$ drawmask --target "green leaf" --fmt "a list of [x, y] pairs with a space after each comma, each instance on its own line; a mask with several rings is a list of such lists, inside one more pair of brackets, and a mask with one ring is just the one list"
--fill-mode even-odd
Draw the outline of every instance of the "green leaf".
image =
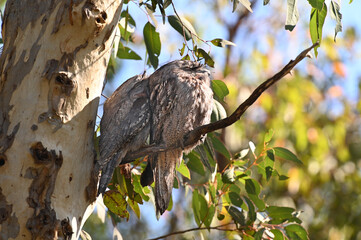
[[314, 8], [320, 11], [323, 9], [324, 3], [325, 0], [308, 0], [309, 4]]
[[186, 164], [185, 166], [183, 159], [180, 164], [176, 169], [180, 174], [189, 179], [191, 179], [190, 174], [190, 172], [187, 166]]
[[211, 85], [213, 91], [217, 100], [223, 102], [225, 97], [229, 94], [229, 91], [226, 84], [223, 81], [219, 80], [212, 80]]
[[215, 46], [224, 48], [225, 47], [230, 45], [232, 46], [236, 46], [236, 44], [230, 41], [218, 38], [211, 40], [211, 43]]
[[252, 221], [252, 223], [256, 220], [256, 216], [255, 207], [253, 203], [249, 198], [245, 197], [244, 196], [244, 200], [245, 200], [248, 207], [248, 217], [251, 223]]
[[252, 194], [256, 195], [257, 194], [256, 189], [256, 187], [255, 180], [251, 179], [246, 179], [245, 182], [245, 188], [248, 194]]
[[227, 171], [226, 169], [222, 175], [222, 182], [227, 183], [233, 183], [235, 181], [234, 174], [234, 168], [230, 167], [232, 168], [228, 168]]
[[292, 31], [296, 25], [296, 24], [298, 21], [299, 17], [299, 13], [297, 7], [297, 0], [287, 0], [287, 15], [285, 27], [286, 30]]
[[140, 175], [135, 175], [134, 173], [132, 177], [133, 181], [134, 191], [139, 194], [140, 194], [143, 200], [148, 201], [149, 201], [149, 196], [145, 194], [144, 188], [149, 189], [146, 187], [143, 188], [140, 183]]
[[164, 9], [166, 9], [172, 2], [172, 0], [164, 0], [163, 5]]
[[136, 23], [133, 17], [129, 14], [128, 8], [128, 6], [126, 10], [122, 11], [121, 16], [121, 18], [125, 18], [128, 24], [130, 24], [135, 27], [136, 25]]
[[208, 190], [209, 193], [211, 197], [211, 201], [214, 203], [218, 202], [217, 201], [216, 196], [216, 189], [214, 185], [212, 184], [210, 184]]
[[335, 0], [331, 0], [330, 4], [331, 14], [331, 18], [335, 19], [336, 21], [335, 33], [334, 38], [335, 43], [336, 41], [336, 37], [338, 32], [342, 32], [342, 26], [341, 22], [342, 18], [342, 15], [340, 11], [340, 5]]
[[267, 154], [264, 158], [263, 161], [258, 164], [258, 167], [259, 171], [268, 182], [273, 174], [274, 168], [274, 159], [273, 150], [269, 150], [268, 152], [267, 150]]
[[[327, 8], [325, 4], [324, 7], [320, 10], [319, 10], [316, 8], [312, 8], [311, 12], [310, 23], [310, 33], [312, 41], [312, 43], [316, 43], [318, 40], [320, 44], [321, 43], [322, 37], [322, 29], [324, 24], [325, 18], [327, 14]], [[314, 49], [316, 57], [317, 57], [318, 54], [317, 50], [319, 46], [316, 46]]]
[[172, 195], [171, 195], [169, 203], [167, 210], [167, 211], [171, 211], [173, 206], [173, 202]]
[[187, 156], [189, 160], [187, 163], [187, 167], [190, 168], [188, 169], [199, 174], [203, 176], [205, 175], [205, 172], [204, 167], [201, 161], [199, 155], [198, 157], [195, 151], [191, 151]]
[[199, 191], [195, 189], [193, 192], [193, 196], [192, 201], [193, 210], [196, 222], [199, 227], [201, 223], [207, 224], [205, 223], [212, 220], [210, 219], [209, 221], [208, 217], [212, 217], [213, 218], [215, 212], [215, 208], [211, 209], [208, 206], [208, 204], [204, 196], [198, 192]]
[[127, 203], [124, 196], [119, 192], [114, 190], [109, 191], [105, 192], [104, 197], [104, 203], [108, 209], [120, 217], [129, 219], [129, 213], [126, 208], [127, 208]]
[[220, 222], [221, 221], [225, 218], [225, 215], [224, 215], [220, 213], [221, 214], [218, 214], [217, 218]]
[[132, 200], [129, 197], [127, 202], [136, 215], [139, 220], [140, 218], [140, 210], [139, 206], [137, 202]]
[[196, 55], [200, 58], [204, 58], [206, 64], [211, 67], [213, 68], [214, 66], [214, 61], [207, 52], [200, 48], [198, 48], [196, 52]]
[[192, 38], [192, 34], [191, 33], [187, 28], [183, 26], [181, 20], [175, 15], [169, 15], [168, 17], [168, 21], [171, 26], [184, 37], [187, 41], [191, 39]]
[[264, 138], [264, 143], [266, 144], [270, 142], [271, 141], [274, 134], [274, 130], [273, 129], [269, 129], [269, 130], [266, 134]]
[[207, 208], [207, 212], [204, 219], [204, 224], [206, 227], [210, 227], [210, 225], [212, 221], [215, 214], [215, 211], [216, 209], [214, 205], [212, 205]]
[[301, 225], [296, 224], [293, 224], [289, 225], [284, 228], [289, 239], [296, 240], [300, 239], [301, 240], [309, 240], [308, 235], [306, 231]]
[[200, 225], [200, 211], [199, 196], [198, 191], [196, 188], [193, 192], [192, 199], [192, 207], [195, 220], [196, 223], [199, 227]]
[[281, 220], [281, 222], [282, 222], [293, 217], [292, 213], [296, 210], [295, 209], [287, 207], [270, 206], [266, 208], [266, 210], [268, 213], [269, 217], [270, 217], [274, 220]]
[[254, 236], [254, 239], [257, 240], [262, 240], [263, 238], [262, 237], [265, 230], [265, 228], [261, 228], [263, 229], [258, 230]]
[[289, 179], [289, 177], [284, 175], [280, 175], [279, 178], [279, 180], [283, 181], [281, 180], [285, 180]]
[[213, 122], [218, 121], [227, 117], [227, 114], [222, 104], [215, 99], [213, 99], [213, 107], [212, 111], [211, 120]]
[[231, 156], [229, 152], [225, 146], [218, 138], [214, 137], [213, 139], [212, 137], [212, 141], [214, 149], [223, 155], [228, 159], [232, 158], [231, 157]]
[[122, 46], [118, 48], [117, 57], [121, 59], [126, 59], [141, 60], [141, 57], [136, 53], [128, 47], [122, 47]]
[[302, 165], [303, 164], [302, 161], [297, 158], [297, 156], [292, 153], [292, 152], [285, 148], [279, 147], [275, 147], [274, 149], [273, 147], [276, 157], [277, 157], [284, 160], [288, 160]]
[[[209, 144], [211, 144], [211, 140], [209, 140], [209, 134], [206, 139], [204, 144], [196, 147], [195, 150], [200, 155], [200, 159], [204, 167], [205, 166], [211, 173], [213, 170], [210, 163], [212, 163], [213, 167], [215, 162], [212, 156], [213, 155], [209, 149]], [[213, 149], [213, 146], [212, 147]]]
[[245, 226], [246, 224], [245, 217], [243, 211], [242, 212], [240, 211], [236, 208], [232, 206], [230, 207], [228, 207], [227, 210], [230, 215], [235, 222], [240, 224], [241, 226]]
[[283, 234], [280, 230], [276, 229], [272, 229], [271, 231], [274, 235], [274, 236], [273, 240], [284, 240], [284, 238]]
[[232, 204], [238, 207], [241, 207], [243, 203], [243, 201], [239, 193], [238, 194], [234, 192], [230, 192], [229, 194], [229, 198]]
[[150, 62], [155, 70], [158, 66], [159, 59], [158, 58], [160, 54], [161, 50], [161, 43], [159, 35], [160, 34], [155, 31], [155, 27], [149, 22], [147, 22], [144, 27], [143, 31], [144, 39]]

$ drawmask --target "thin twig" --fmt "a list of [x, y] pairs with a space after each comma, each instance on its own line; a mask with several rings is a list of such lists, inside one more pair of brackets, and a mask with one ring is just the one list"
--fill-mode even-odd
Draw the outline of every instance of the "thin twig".
[[102, 93], [101, 92], [101, 96], [102, 96], [107, 99], [108, 99], [108, 97]]
[[[320, 44], [317, 41], [315, 44], [301, 52], [296, 58], [295, 60], [291, 60], [284, 68], [272, 77], [268, 79], [256, 88], [248, 98], [228, 117], [210, 124], [204, 125], [197, 128], [191, 131], [185, 135], [182, 146], [187, 146], [192, 145], [199, 141], [201, 137], [209, 133], [229, 126], [236, 122], [244, 113], [259, 97], [266, 90], [275, 83], [281, 79], [286, 75], [301, 61], [306, 57], [309, 56], [309, 52], [314, 48]], [[179, 148], [181, 147], [180, 143], [166, 148], [162, 145], [154, 146], [147, 146], [141, 149], [136, 152], [132, 152], [128, 154], [123, 161], [122, 164], [131, 162], [135, 159], [149, 154], [158, 152], [162, 152], [173, 149]]]
[[213, 227], [198, 227], [185, 230], [173, 232], [165, 235], [150, 239], [147, 240], [157, 240], [165, 238], [170, 236], [182, 234], [193, 231], [207, 230], [211, 230], [228, 231], [238, 231], [238, 229], [227, 229], [221, 228], [232, 224], [234, 223], [229, 223], [227, 224], [221, 225]]

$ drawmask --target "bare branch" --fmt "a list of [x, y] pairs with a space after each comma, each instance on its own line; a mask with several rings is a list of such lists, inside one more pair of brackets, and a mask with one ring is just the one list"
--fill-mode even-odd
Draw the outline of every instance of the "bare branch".
[[234, 223], [230, 223], [226, 224], [213, 227], [208, 227], [210, 228], [204, 227], [198, 227], [185, 230], [173, 232], [165, 235], [150, 239], [147, 240], [156, 240], [163, 239], [170, 236], [182, 234], [193, 231], [207, 230], [211, 230], [228, 231], [239, 231], [239, 229], [235, 228], [230, 229], [226, 228], [222, 228], [224, 227], [232, 224]]
[[[259, 97], [266, 90], [275, 83], [281, 79], [286, 75], [301, 61], [306, 57], [309, 56], [309, 52], [314, 48], [320, 44], [317, 41], [315, 44], [301, 52], [296, 58], [295, 60], [291, 60], [284, 68], [272, 77], [268, 79], [256, 88], [248, 98], [228, 117], [213, 123], [201, 126], [189, 132], [185, 137], [183, 142], [183, 146], [187, 146], [192, 145], [200, 140], [202, 136], [206, 134], [229, 126], [236, 122], [244, 113]], [[132, 153], [128, 154], [122, 163], [128, 163], [134, 161], [134, 159], [153, 153], [159, 152], [182, 147], [178, 144], [167, 148], [163, 146], [147, 146], [142, 149]]]

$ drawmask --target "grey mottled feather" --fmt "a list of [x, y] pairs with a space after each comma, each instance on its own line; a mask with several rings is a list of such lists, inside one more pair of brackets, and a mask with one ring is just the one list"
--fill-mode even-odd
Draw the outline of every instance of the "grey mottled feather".
[[98, 161], [99, 169], [102, 170], [99, 186], [98, 194], [105, 192], [106, 187], [110, 181], [114, 170], [119, 164], [128, 152], [137, 150], [144, 145], [149, 133], [149, 117], [150, 119], [149, 104], [148, 79], [138, 75], [129, 79], [120, 86], [104, 104], [104, 111], [100, 126], [101, 133], [99, 142], [100, 156], [100, 160]]
[[[111, 179], [114, 170], [128, 153], [139, 150], [144, 144], [150, 134], [150, 144], [170, 146], [182, 144], [184, 135], [195, 128], [210, 122], [213, 100], [213, 95], [210, 85], [210, 72], [203, 66], [198, 63], [190, 61], [175, 61], [165, 65], [156, 71], [148, 78], [136, 76], [128, 80], [116, 90], [104, 105], [104, 112], [100, 127], [101, 133], [99, 146], [101, 158], [97, 164], [102, 171], [98, 193], [104, 193], [107, 185]], [[162, 214], [167, 209], [172, 191], [176, 164], [181, 161], [183, 152], [190, 152], [199, 142], [192, 146], [188, 146], [184, 149], [180, 148], [158, 153], [148, 156], [148, 165], [140, 178], [142, 185], [150, 185], [155, 179], [155, 202], [157, 214]]]
[[[190, 61], [174, 61], [162, 67], [149, 77], [150, 97], [150, 101], [152, 113], [151, 141], [156, 144], [165, 144], [165, 146], [170, 146], [182, 143], [184, 135], [195, 128], [210, 122], [213, 100], [213, 93], [210, 87], [210, 72], [203, 66], [198, 63]], [[151, 158], [155, 181], [155, 197], [157, 214], [161, 214], [167, 209], [172, 191], [175, 173], [176, 164], [181, 161], [183, 149], [176, 149], [156, 154]], [[183, 150], [189, 152], [200, 143], [197, 143], [192, 146], [189, 146]]]

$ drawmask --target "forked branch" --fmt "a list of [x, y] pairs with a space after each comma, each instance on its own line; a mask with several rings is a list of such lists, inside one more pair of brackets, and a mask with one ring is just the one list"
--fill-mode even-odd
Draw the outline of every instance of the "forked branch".
[[[207, 124], [199, 127], [189, 132], [184, 138], [182, 146], [187, 146], [192, 145], [197, 142], [206, 134], [229, 126], [236, 122], [244, 113], [259, 97], [266, 90], [275, 83], [281, 79], [286, 75], [301, 61], [308, 56], [310, 57], [309, 52], [314, 48], [320, 44], [317, 41], [315, 44], [301, 52], [296, 58], [295, 60], [291, 60], [286, 66], [272, 77], [268, 79], [256, 88], [248, 98], [228, 117], [213, 123]], [[160, 152], [181, 147], [181, 143], [170, 147], [165, 148], [165, 146], [159, 145], [158, 146], [150, 145], [143, 148], [139, 151], [128, 154], [122, 163], [122, 164], [131, 162], [135, 159], [153, 153]]]

